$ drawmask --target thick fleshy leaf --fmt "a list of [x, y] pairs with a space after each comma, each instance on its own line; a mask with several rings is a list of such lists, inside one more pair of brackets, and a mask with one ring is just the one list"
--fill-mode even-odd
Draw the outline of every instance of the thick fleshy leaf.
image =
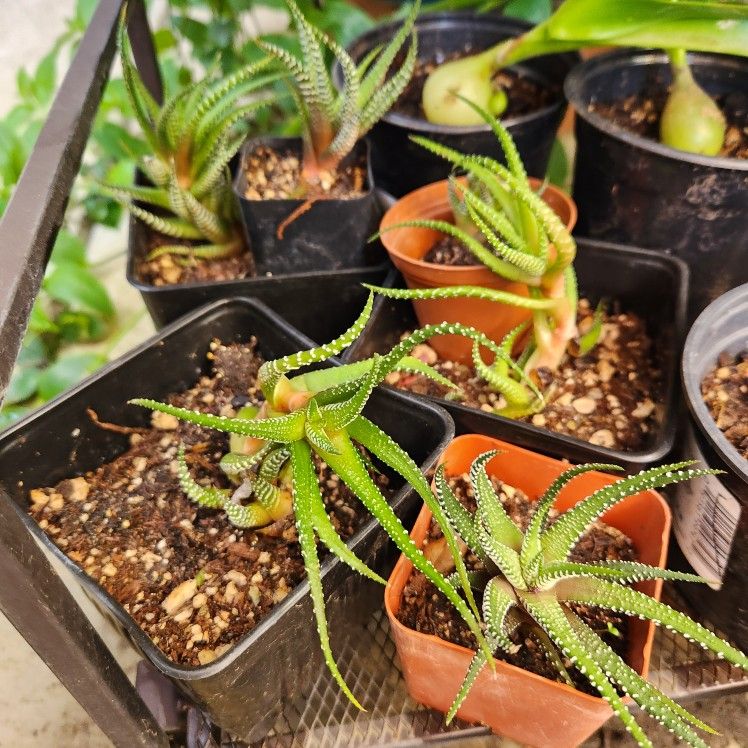
[[460, 581], [460, 586], [476, 619], [479, 614], [462, 556], [455, 537], [449, 530], [449, 522], [440, 504], [433, 494], [428, 482], [412, 458], [387, 434], [363, 416], [359, 416], [347, 429], [350, 437], [363, 446], [373, 455], [401, 475], [414, 489], [430, 510], [442, 530], [455, 565], [457, 577]]
[[717, 734], [714, 730], [650, 684], [631, 668], [608, 646], [574, 613], [568, 611], [567, 615], [576, 633], [584, 645], [596, 659], [610, 677], [648, 713], [664, 726], [691, 745], [700, 748], [706, 748], [706, 744], [686, 723], [688, 722], [712, 734]]
[[453, 588], [425, 557], [422, 552], [416, 545], [369, 475], [358, 451], [353, 445], [345, 432], [339, 432], [334, 439], [340, 454], [321, 453], [320, 455], [357, 496], [376, 519], [403, 554], [443, 593], [458, 610], [476, 637], [487, 657], [491, 654], [475, 617], [464, 601]]
[[286, 415], [263, 419], [247, 419], [213, 415], [169, 405], [152, 400], [139, 398], [128, 401], [129, 403], [172, 415], [182, 420], [202, 426], [229, 433], [258, 438], [281, 443], [287, 443], [302, 439], [304, 435], [305, 416], [303, 412], [299, 411]]
[[578, 578], [570, 580], [560, 580], [555, 587], [556, 595], [559, 600], [570, 602], [588, 604], [634, 616], [644, 617], [679, 633], [737, 666], [748, 671], [748, 657], [684, 614], [632, 588], [601, 579]]
[[625, 705], [603, 669], [578, 639], [561, 606], [551, 597], [541, 598], [531, 594], [520, 594], [525, 606], [563, 653], [599, 692], [640, 745], [651, 748], [652, 744]]
[[634, 476], [622, 479], [610, 485], [600, 489], [565, 513], [544, 534], [542, 540], [543, 555], [547, 562], [564, 560], [573, 547], [592, 522], [613, 506], [631, 495], [701, 476], [716, 473], [711, 470], [697, 470], [688, 468], [689, 462], [684, 462], [643, 471]]
[[332, 675], [349, 700], [358, 708], [363, 709], [345, 682], [338, 668], [331, 650], [325, 610], [324, 595], [320, 573], [320, 567], [314, 535], [312, 511], [309, 498], [318, 490], [317, 477], [311, 462], [311, 452], [308, 445], [301, 440], [291, 445], [291, 458], [293, 474], [293, 505], [298, 536], [310, 589], [317, 629], [325, 661]]

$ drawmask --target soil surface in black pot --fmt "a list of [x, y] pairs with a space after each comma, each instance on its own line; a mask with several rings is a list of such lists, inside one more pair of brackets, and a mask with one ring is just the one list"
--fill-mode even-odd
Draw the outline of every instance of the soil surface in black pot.
[[193, 258], [176, 255], [162, 255], [151, 260], [146, 259], [149, 254], [160, 247], [173, 245], [194, 246], [195, 243], [177, 240], [154, 231], [149, 231], [149, 243], [144, 249], [143, 256], [137, 258], [135, 269], [136, 277], [140, 281], [154, 286], [236, 280], [255, 276], [254, 260], [250, 251], [244, 250], [240, 255], [221, 259], [209, 259]]
[[[659, 129], [661, 115], [667, 100], [668, 90], [652, 83], [642, 92], [611, 103], [598, 101], [590, 103], [588, 109], [612, 121], [619, 126], [640, 136], [659, 141]], [[715, 97], [716, 101], [726, 118], [728, 125], [723, 147], [718, 156], [748, 160], [748, 93], [737, 91], [726, 95]]]
[[737, 355], [725, 352], [719, 356], [717, 366], [708, 372], [701, 384], [702, 396], [717, 426], [744, 458], [748, 459], [748, 350]]
[[[543, 85], [519, 70], [506, 69], [497, 72], [493, 80], [494, 88], [503, 90], [507, 94], [508, 104], [501, 118], [506, 118], [528, 114], [547, 106], [560, 97], [560, 89]], [[439, 65], [445, 62], [465, 57], [477, 51], [467, 47], [463, 52], [439, 56], [426, 60], [419, 60], [409, 83], [391, 110], [402, 115], [418, 119], [425, 119], [422, 103], [423, 88], [428, 75]]]
[[[181, 665], [204, 665], [222, 654], [258, 624], [306, 575], [292, 515], [259, 530], [243, 530], [230, 524], [224, 511], [203, 508], [190, 501], [180, 489], [177, 473], [177, 449], [184, 442], [190, 472], [201, 484], [230, 487], [217, 462], [228, 450], [227, 435], [185, 423], [169, 415], [153, 413], [151, 428], [131, 431], [131, 449], [96, 470], [50, 487], [30, 491], [30, 513], [59, 548], [117, 600], [168, 658]], [[246, 404], [261, 404], [262, 395], [255, 381], [261, 361], [254, 338], [247, 344], [225, 346], [216, 341], [211, 345], [212, 376], [203, 376], [193, 388], [167, 398], [173, 404], [229, 417]], [[368, 516], [360, 502], [326, 465], [316, 462], [325, 504], [332, 523], [343, 538], [348, 540]], [[388, 478], [377, 474], [374, 479], [385, 489]]]
[[[302, 165], [297, 153], [290, 150], [280, 152], [268, 146], [262, 145], [249, 154], [242, 166], [246, 176], [247, 186], [244, 197], [254, 200], [285, 199], [297, 199]], [[356, 163], [345, 165], [335, 173], [321, 172], [319, 185], [325, 198], [348, 199], [361, 197], [368, 190], [365, 159]]]
[[[448, 600], [422, 573], [414, 571], [406, 584], [397, 617], [406, 626], [422, 633], [435, 635], [444, 640], [475, 650], [477, 643], [471, 631]], [[597, 520], [578, 542], [570, 556], [572, 561], [583, 563], [618, 560], [636, 560], [636, 554], [631, 540], [621, 531]], [[553, 665], [549, 662], [541, 645], [522, 625], [512, 636], [512, 641], [520, 647], [515, 654], [510, 655], [500, 650], [494, 654], [497, 658], [549, 679], [563, 682]], [[627, 623], [625, 615], [582, 605], [572, 605], [572, 609], [590, 626], [621, 656], [625, 656]], [[511, 519], [524, 530], [528, 526], [534, 505], [523, 492], [505, 484], [492, 475], [491, 481]], [[449, 478], [449, 484], [460, 502], [473, 514], [476, 509], [475, 497], [467, 475]], [[439, 565], [439, 559], [449, 555], [441, 550], [445, 543], [438, 525], [433, 519], [423, 547], [424, 553]], [[598, 696], [597, 692], [582, 675], [576, 671], [567, 659], [565, 663], [576, 689]], [[468, 570], [482, 571], [485, 567], [473, 553], [468, 551], [464, 559]], [[551, 522], [560, 515], [556, 511], [551, 510]], [[476, 602], [480, 607], [482, 601], [476, 598]], [[439, 569], [444, 573], [450, 569]]]
[[[658, 363], [654, 346], [642, 318], [632, 313], [614, 310], [604, 314], [600, 338], [597, 345], [585, 356], [577, 357], [567, 356], [558, 371], [538, 370], [542, 390], [546, 395], [547, 404], [542, 412], [520, 419], [542, 428], [576, 437], [594, 444], [617, 450], [634, 451], [645, 449], [651, 433], [658, 428], [656, 403], [662, 398], [663, 375]], [[417, 347], [413, 354], [431, 364], [439, 372], [459, 386], [462, 392], [461, 396], [422, 375], [395, 372], [387, 377], [387, 384], [418, 394], [452, 399], [465, 405], [490, 412], [504, 405], [502, 397], [490, 388], [486, 381], [477, 376], [472, 366], [440, 359], [432, 347], [425, 344]], [[594, 311], [587, 300], [581, 299], [578, 308], [578, 327], [581, 335], [593, 324]]]

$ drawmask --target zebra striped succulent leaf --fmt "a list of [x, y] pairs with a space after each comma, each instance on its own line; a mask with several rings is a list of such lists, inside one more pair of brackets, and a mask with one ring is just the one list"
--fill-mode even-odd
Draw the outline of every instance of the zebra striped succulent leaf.
[[[342, 160], [350, 153], [357, 142], [374, 126], [396, 101], [411, 78], [416, 63], [417, 43], [413, 26], [420, 7], [420, 0], [416, 0], [399, 30], [387, 44], [367, 56], [358, 66], [340, 45], [309, 22], [305, 17], [294, 0], [285, 0], [301, 44], [301, 58], [279, 46], [261, 39], [256, 42], [261, 49], [276, 59], [288, 74], [293, 96], [302, 119], [304, 147], [300, 196], [309, 197], [320, 193], [321, 176], [335, 174]], [[342, 91], [336, 91], [325, 59], [328, 50], [339, 63], [344, 77]], [[410, 41], [403, 60], [399, 64], [396, 58], [410, 36]]]
[[450, 178], [449, 192], [456, 223], [441, 220], [419, 219], [390, 225], [384, 231], [407, 227], [428, 228], [453, 236], [468, 249], [481, 264], [508, 281], [524, 284], [527, 288], [526, 295], [474, 286], [459, 286], [425, 289], [403, 289], [375, 288], [377, 292], [390, 298], [420, 300], [458, 298], [478, 298], [532, 311], [532, 333], [519, 357], [522, 367], [506, 363], [517, 339], [518, 331], [511, 331], [501, 346], [506, 355], [491, 365], [485, 364], [476, 345], [473, 358], [477, 373], [505, 398], [507, 404], [499, 413], [508, 417], [519, 417], [542, 410], [544, 400], [529, 386], [527, 374], [541, 367], [556, 370], [567, 352], [583, 354], [596, 344], [602, 325], [598, 322], [580, 341], [576, 340], [577, 284], [573, 266], [576, 250], [574, 239], [560, 218], [531, 186], [515, 144], [507, 130], [488, 113], [467, 102], [480, 113], [493, 130], [503, 150], [507, 166], [490, 157], [463, 154], [452, 148], [419, 136], [412, 137], [415, 142], [450, 162], [454, 169], [466, 173], [466, 181]]
[[275, 100], [268, 90], [270, 84], [282, 77], [283, 73], [269, 71], [270, 58], [244, 66], [226, 78], [208, 77], [173, 94], [161, 105], [157, 104], [145, 86], [132, 60], [132, 52], [127, 35], [125, 7], [122, 13], [118, 30], [118, 43], [126, 90], [144, 137], [152, 153], [139, 161], [139, 168], [153, 187], [100, 185], [101, 191], [129, 208], [133, 215], [154, 230], [176, 241], [160, 247], [150, 255], [151, 259], [168, 253], [192, 258], [215, 259], [232, 256], [241, 252], [244, 245], [238, 224], [228, 165], [237, 152], [246, 134], [246, 123], [260, 109]]
[[[552, 522], [549, 512], [562, 488], [589, 470], [612, 469], [616, 466], [592, 464], [571, 467], [556, 479], [536, 503], [526, 530], [522, 534], [503, 509], [485, 470], [488, 463], [497, 453], [493, 450], [477, 457], [469, 474], [478, 507], [473, 515], [461, 506], [451, 490], [442, 465], [435, 476], [436, 498], [453, 531], [484, 564], [485, 572], [470, 572], [469, 578], [477, 597], [482, 598], [481, 616], [487, 639], [494, 651], [515, 652], [517, 647], [511, 637], [518, 616], [528, 623], [533, 636], [556, 665], [563, 680], [571, 684], [567, 670], [574, 668], [588, 679], [642, 747], [652, 744], [623, 701], [623, 695], [629, 696], [642, 709], [691, 746], [707, 746], [694, 727], [714, 734], [713, 730], [652, 686], [631, 668], [575, 613], [574, 604], [609, 610], [654, 621], [701, 645], [738, 667], [748, 670], [748, 657], [687, 616], [628, 586], [646, 579], [667, 579], [698, 583], [708, 581], [696, 576], [629, 561], [571, 562], [568, 556], [579, 538], [601, 514], [628, 497], [643, 491], [717, 472], [694, 468], [692, 463], [680, 463], [646, 470], [599, 489]], [[483, 650], [477, 651], [447, 717], [451, 721], [470, 692], [482, 668], [489, 662]]]

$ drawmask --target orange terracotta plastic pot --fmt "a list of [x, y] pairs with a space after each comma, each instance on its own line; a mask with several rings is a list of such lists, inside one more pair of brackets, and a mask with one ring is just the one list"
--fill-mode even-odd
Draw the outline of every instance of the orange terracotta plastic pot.
[[[497, 660], [495, 674], [484, 668], [458, 713], [459, 718], [489, 726], [496, 733], [537, 748], [568, 748], [584, 741], [612, 715], [612, 710], [603, 699], [582, 693], [565, 684], [555, 682]], [[401, 556], [388, 582], [385, 593], [385, 605], [409, 693], [416, 701], [443, 712], [448, 710], [460, 686], [474, 652], [465, 648], [408, 628], [396, 618], [405, 585], [412, 571], [412, 564]], [[466, 473], [475, 457], [491, 448], [503, 451], [488, 464], [488, 473], [525, 492], [534, 502], [560, 473], [568, 467], [567, 463], [543, 456], [485, 436], [467, 435], [454, 439], [441, 458], [450, 476]], [[602, 519], [631, 537], [641, 562], [658, 566], [665, 564], [671, 517], [668, 505], [656, 491], [646, 491], [631, 497], [607, 512]], [[630, 619], [628, 629], [627, 663], [643, 676], [647, 675], [655, 627], [652, 622]], [[561, 512], [569, 508], [598, 488], [614, 481], [616, 477], [592, 472], [576, 478], [560, 494], [555, 505]], [[424, 506], [410, 535], [420, 547], [428, 531], [432, 513]], [[659, 600], [662, 580], [639, 583], [636, 588]]]
[[[524, 284], [507, 281], [480, 264], [468, 266], [447, 266], [426, 262], [422, 259], [441, 235], [437, 230], [407, 227], [384, 232], [381, 239], [393, 263], [402, 274], [409, 288], [432, 288], [462, 285], [476, 285], [527, 296], [527, 288]], [[511, 330], [531, 316], [527, 310], [478, 299], [444, 299], [412, 302], [420, 325], [457, 322], [475, 327], [498, 342]], [[444, 180], [415, 190], [397, 201], [385, 214], [379, 227], [383, 231], [391, 225], [418, 219], [424, 219], [453, 221], [453, 215], [448, 196], [448, 182]], [[471, 361], [472, 344], [459, 336], [440, 336], [432, 339], [431, 343], [442, 358], [466, 362]], [[577, 212], [574, 201], [562, 191], [551, 185], [547, 185], [542, 196], [571, 231], [576, 222]], [[537, 190], [543, 183], [538, 179], [530, 178], [531, 187]]]

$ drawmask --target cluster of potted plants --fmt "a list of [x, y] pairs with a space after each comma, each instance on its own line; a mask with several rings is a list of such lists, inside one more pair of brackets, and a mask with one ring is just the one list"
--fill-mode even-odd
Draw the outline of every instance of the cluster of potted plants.
[[[748, 659], [739, 649], [659, 600], [663, 579], [690, 586], [738, 646], [748, 646], [744, 623], [727, 594], [740, 583], [748, 450], [747, 286], [733, 290], [703, 312], [682, 348], [687, 316], [699, 310], [714, 287], [689, 295], [686, 263], [660, 252], [574, 238], [572, 229], [636, 243], [642, 236], [595, 230], [597, 215], [630, 214], [649, 201], [645, 176], [635, 197], [624, 188], [623, 167], [589, 154], [584, 128], [674, 163], [746, 173], [748, 110], [708, 70], [739, 70], [748, 47], [748, 12], [741, 3], [641, 1], [624, 9], [599, 0], [566, 0], [550, 18], [532, 29], [493, 15], [424, 14], [416, 1], [401, 21], [376, 28], [344, 50], [286, 0], [299, 50], [258, 39], [264, 57], [223, 78], [209, 78], [156, 103], [136, 74], [123, 25], [119, 37], [124, 81], [152, 155], [143, 159], [133, 187], [101, 187], [129, 205], [132, 215], [129, 275], [164, 331], [1, 437], [0, 475], [29, 528], [129, 635], [136, 647], [219, 725], [248, 742], [263, 737], [282, 702], [312, 685], [322, 661], [352, 704], [366, 708], [337, 666], [338, 637], [381, 605], [380, 586], [408, 689], [418, 702], [532, 745], [578, 745], [614, 713], [642, 746], [651, 743], [627, 707], [632, 701], [691, 746], [712, 729], [646, 682], [655, 624], [669, 627], [745, 671]], [[543, 178], [551, 144], [564, 110], [563, 88], [579, 114], [575, 201]], [[288, 94], [299, 110], [300, 138], [250, 134], [253, 113]], [[666, 570], [671, 511], [656, 489], [676, 483], [676, 533], [681, 551], [697, 572]], [[577, 49], [597, 45], [668, 49], [668, 60], [648, 52], [615, 53], [575, 66]], [[677, 443], [680, 366], [695, 430]], [[704, 557], [702, 526], [719, 509], [722, 533], [713, 556]], [[705, 255], [698, 263], [672, 232], [670, 245], [700, 278]], [[720, 278], [735, 286], [746, 270], [723, 255]], [[595, 87], [606, 76], [628, 87], [622, 101]], [[714, 176], [714, 187], [745, 197], [748, 187]], [[662, 465], [677, 446], [687, 459]], [[729, 192], [718, 211], [733, 210]]]

